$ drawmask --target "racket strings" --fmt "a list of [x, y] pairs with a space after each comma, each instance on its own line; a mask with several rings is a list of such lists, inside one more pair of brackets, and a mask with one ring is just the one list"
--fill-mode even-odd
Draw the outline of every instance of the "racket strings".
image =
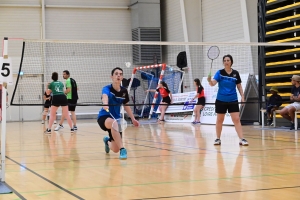
[[218, 58], [220, 52], [218, 47], [217, 46], [213, 46], [209, 48], [207, 55], [209, 59], [214, 60]]
[[128, 123], [127, 125], [127, 121], [121, 118], [119, 119], [114, 119], [114, 121], [112, 125], [112, 128], [118, 132], [124, 132], [124, 131], [127, 127]]

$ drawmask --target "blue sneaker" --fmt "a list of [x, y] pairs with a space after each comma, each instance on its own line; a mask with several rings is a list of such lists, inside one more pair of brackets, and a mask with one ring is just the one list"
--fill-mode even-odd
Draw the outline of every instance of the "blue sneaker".
[[109, 138], [110, 137], [106, 136], [103, 138], [103, 141], [105, 145], [105, 152], [108, 153], [109, 153], [110, 149], [108, 144]]
[[120, 154], [119, 159], [123, 160], [127, 159], [127, 151], [125, 148], [120, 150]]

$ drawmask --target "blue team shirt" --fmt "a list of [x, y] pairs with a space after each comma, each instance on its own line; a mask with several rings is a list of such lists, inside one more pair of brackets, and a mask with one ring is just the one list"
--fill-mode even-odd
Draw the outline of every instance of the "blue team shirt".
[[[127, 89], [121, 86], [121, 90], [119, 91], [113, 90], [115, 89], [111, 86], [113, 85], [108, 85], [102, 88], [102, 95], [105, 94], [108, 96], [108, 104], [112, 104], [112, 106], [109, 106], [109, 113], [105, 110], [103, 108], [99, 111], [98, 118], [98, 119], [102, 116], [110, 116], [110, 112], [114, 117], [114, 118], [119, 119], [120, 117], [120, 109], [121, 105], [119, 104], [125, 104], [129, 102], [129, 97]], [[116, 105], [117, 104], [119, 105]], [[116, 106], [113, 106], [114, 105]]]
[[217, 100], [225, 102], [231, 102], [236, 101], [238, 100], [237, 95], [236, 89], [236, 85], [241, 83], [241, 79], [238, 71], [232, 69], [232, 71], [229, 75], [225, 70], [226, 69], [224, 69], [217, 71], [217, 72], [214, 77], [214, 78], [218, 83], [218, 87], [219, 87], [217, 95]]

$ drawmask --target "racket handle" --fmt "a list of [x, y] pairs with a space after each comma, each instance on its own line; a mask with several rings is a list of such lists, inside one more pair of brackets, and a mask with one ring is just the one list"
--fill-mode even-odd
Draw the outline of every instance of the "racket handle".
[[106, 109], [106, 110], [114, 120], [116, 120], [114, 116], [109, 112], [109, 109]]

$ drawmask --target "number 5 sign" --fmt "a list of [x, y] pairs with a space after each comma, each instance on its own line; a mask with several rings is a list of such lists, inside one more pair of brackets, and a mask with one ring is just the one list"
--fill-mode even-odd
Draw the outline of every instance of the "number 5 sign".
[[2, 57], [0, 57], [0, 68], [1, 66], [0, 73], [0, 83], [7, 82], [8, 85], [13, 85], [13, 77], [11, 63], [11, 58], [5, 59]]

